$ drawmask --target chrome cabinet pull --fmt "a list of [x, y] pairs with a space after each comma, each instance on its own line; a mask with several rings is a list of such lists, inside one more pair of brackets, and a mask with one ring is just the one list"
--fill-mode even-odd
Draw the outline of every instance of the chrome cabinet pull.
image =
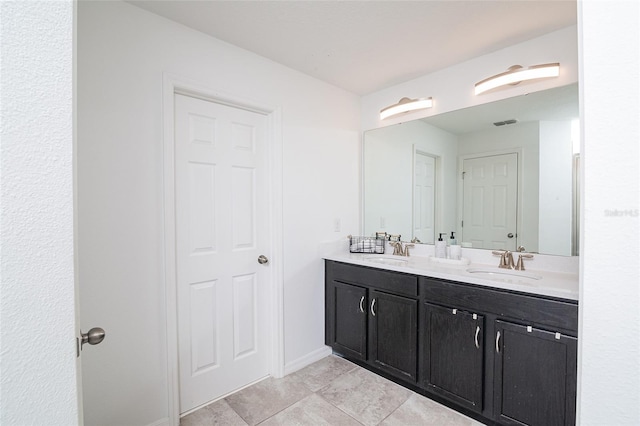
[[475, 345], [478, 350], [480, 348], [478, 339], [480, 330], [480, 328], [481, 327], [477, 326], [474, 339], [475, 341]]
[[365, 296], [362, 296], [360, 300], [359, 307], [361, 313], [364, 313], [364, 302]]
[[496, 351], [499, 355], [500, 351], [500, 348], [499, 343], [501, 335], [500, 331], [498, 331], [496, 337]]
[[376, 316], [375, 310], [374, 309], [376, 301], [375, 297], [372, 301], [370, 309], [373, 316]]

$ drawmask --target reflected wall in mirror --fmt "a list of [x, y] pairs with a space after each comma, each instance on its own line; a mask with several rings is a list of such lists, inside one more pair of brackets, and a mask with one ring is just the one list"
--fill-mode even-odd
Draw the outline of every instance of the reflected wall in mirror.
[[404, 241], [415, 239], [431, 245], [441, 232], [446, 239], [454, 231], [459, 242], [475, 248], [514, 250], [523, 245], [527, 251], [559, 255], [578, 255], [577, 211], [579, 150], [578, 121], [578, 86], [574, 84], [368, 131], [364, 133], [363, 186], [363, 212], [364, 236], [383, 231], [393, 234], [401, 234]]

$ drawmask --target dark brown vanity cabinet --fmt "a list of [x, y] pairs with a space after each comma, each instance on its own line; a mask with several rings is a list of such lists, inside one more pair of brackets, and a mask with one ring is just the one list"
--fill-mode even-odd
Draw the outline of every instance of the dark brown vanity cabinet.
[[575, 424], [575, 412], [577, 357], [577, 338], [540, 329], [498, 320], [496, 324], [496, 347], [494, 381], [494, 411], [498, 421], [502, 424], [515, 425], [533, 425], [558, 426]]
[[378, 368], [388, 373], [413, 383], [417, 380], [418, 315], [418, 301], [409, 297], [401, 296], [375, 290], [370, 290], [371, 306], [369, 342], [369, 361]]
[[[577, 358], [577, 343], [578, 307], [577, 302], [511, 292], [472, 285], [420, 277], [420, 291], [423, 302], [426, 332], [421, 334], [421, 375], [424, 388], [500, 424], [542, 426], [575, 424]], [[474, 353], [470, 336], [473, 325], [468, 315], [477, 317], [478, 345], [483, 349]], [[449, 379], [441, 379], [433, 372], [440, 368]], [[454, 359], [463, 372], [448, 364], [447, 358]], [[437, 353], [437, 362], [432, 358]], [[452, 314], [454, 308], [457, 315]]]
[[415, 383], [417, 378], [418, 314], [417, 277], [409, 275], [326, 261], [325, 312], [325, 343], [333, 348], [335, 352], [357, 361], [362, 361], [393, 376], [410, 383]]
[[373, 371], [384, 373], [398, 382], [489, 424], [546, 426], [575, 424], [577, 360], [578, 302], [406, 274], [326, 260], [325, 327], [325, 342], [337, 353], [362, 364]]
[[474, 411], [481, 412], [483, 407], [484, 373], [484, 347], [483, 343], [484, 329], [484, 316], [455, 308], [446, 307], [424, 303], [422, 323], [426, 326], [421, 334], [421, 384], [424, 388], [451, 400]]
[[338, 352], [365, 362], [367, 358], [367, 301], [368, 297], [366, 288], [334, 281], [327, 288], [327, 300], [332, 300], [331, 321], [326, 321], [332, 323], [331, 343], [327, 342]]

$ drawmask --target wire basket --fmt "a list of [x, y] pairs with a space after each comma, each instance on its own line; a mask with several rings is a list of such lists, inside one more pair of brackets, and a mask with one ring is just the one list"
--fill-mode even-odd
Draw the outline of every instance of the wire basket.
[[348, 235], [349, 243], [349, 251], [352, 253], [363, 253], [384, 254], [385, 250], [385, 239], [381, 238], [372, 237], [354, 236]]

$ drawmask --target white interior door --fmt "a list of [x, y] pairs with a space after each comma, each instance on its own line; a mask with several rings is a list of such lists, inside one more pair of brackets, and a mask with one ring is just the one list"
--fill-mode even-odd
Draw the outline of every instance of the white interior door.
[[435, 166], [436, 162], [435, 158], [419, 151], [415, 151], [414, 162], [414, 193], [413, 206], [414, 210], [413, 217], [413, 237], [417, 238], [423, 243], [434, 243], [435, 228], [435, 185], [436, 173]]
[[517, 190], [518, 184], [517, 153], [496, 155], [467, 159], [463, 160], [463, 216], [462, 241], [471, 242], [474, 248], [485, 248], [515, 250], [517, 246]]
[[266, 376], [268, 372], [268, 322], [266, 302], [268, 298], [268, 264], [258, 264], [258, 256], [267, 254], [267, 206], [265, 170], [265, 147], [266, 117], [256, 113], [181, 95], [175, 95], [176, 247], [180, 392], [180, 412], [183, 413]]

